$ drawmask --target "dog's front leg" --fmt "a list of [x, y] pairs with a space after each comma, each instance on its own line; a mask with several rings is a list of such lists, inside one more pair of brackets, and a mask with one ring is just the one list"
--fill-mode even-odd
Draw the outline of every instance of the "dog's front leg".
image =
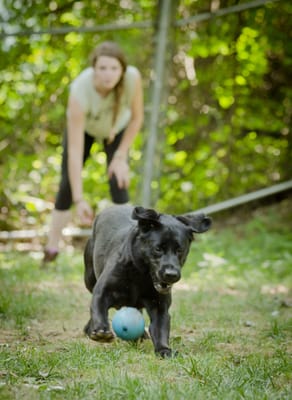
[[153, 307], [147, 308], [148, 313], [150, 318], [150, 323], [149, 330], [154, 347], [155, 353], [163, 357], [163, 358], [167, 357], [171, 357], [172, 351], [169, 346], [170, 322], [170, 316], [168, 312], [168, 308], [166, 305], [163, 307]]
[[104, 287], [98, 281], [93, 290], [93, 295], [90, 310], [90, 314], [91, 318], [84, 329], [85, 333], [93, 340], [100, 341], [110, 341], [114, 338], [114, 334], [110, 329], [108, 319], [108, 311], [111, 305], [109, 296], [108, 296]]

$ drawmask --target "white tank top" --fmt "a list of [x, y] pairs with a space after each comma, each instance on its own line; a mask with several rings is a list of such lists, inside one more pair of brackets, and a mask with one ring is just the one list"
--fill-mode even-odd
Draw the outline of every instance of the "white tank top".
[[114, 126], [112, 128], [114, 99], [114, 91], [110, 92], [106, 97], [102, 97], [95, 89], [93, 83], [93, 75], [94, 71], [92, 67], [87, 68], [80, 73], [70, 85], [70, 93], [77, 99], [86, 115], [85, 118], [85, 131], [90, 135], [100, 140], [108, 138], [112, 129], [114, 130], [115, 134], [126, 128], [131, 118], [131, 106], [134, 94], [135, 84], [137, 77], [139, 73], [137, 68], [133, 66], [128, 66], [125, 72], [124, 81], [123, 93], [121, 97], [119, 111]]

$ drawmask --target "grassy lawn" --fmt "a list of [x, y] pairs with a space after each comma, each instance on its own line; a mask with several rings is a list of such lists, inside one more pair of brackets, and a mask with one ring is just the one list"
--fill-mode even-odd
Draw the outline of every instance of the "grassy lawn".
[[84, 337], [82, 330], [88, 318], [90, 297], [83, 284], [83, 262], [81, 249], [62, 254], [56, 263], [46, 269], [40, 268], [39, 253], [4, 252], [0, 253], [0, 400], [11, 399], [105, 399], [149, 399], [153, 400], [210, 399], [234, 400], [239, 399], [292, 399], [292, 367], [291, 363], [292, 343], [292, 277], [292, 201], [285, 200], [280, 204], [260, 209], [248, 215], [236, 214], [226, 220], [214, 217], [214, 229], [196, 239], [183, 272], [183, 278], [173, 291], [171, 344], [179, 352], [176, 358], [164, 360], [156, 358], [151, 341], [132, 343], [116, 340], [110, 344], [99, 344]]

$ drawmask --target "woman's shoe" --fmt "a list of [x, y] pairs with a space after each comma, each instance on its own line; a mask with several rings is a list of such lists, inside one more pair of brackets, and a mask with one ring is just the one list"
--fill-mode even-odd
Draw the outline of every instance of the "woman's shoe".
[[43, 262], [44, 264], [47, 263], [54, 261], [57, 257], [59, 253], [60, 252], [56, 249], [44, 249], [44, 253]]

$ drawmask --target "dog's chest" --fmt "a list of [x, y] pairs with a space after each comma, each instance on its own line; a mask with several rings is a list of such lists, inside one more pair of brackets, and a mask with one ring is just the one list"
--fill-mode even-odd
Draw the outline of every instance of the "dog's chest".
[[121, 279], [112, 292], [113, 307], [118, 308], [125, 306], [139, 308], [143, 308], [148, 300], [156, 296], [156, 292], [152, 284], [145, 276], [143, 280], [137, 277], [132, 276], [125, 279]]

